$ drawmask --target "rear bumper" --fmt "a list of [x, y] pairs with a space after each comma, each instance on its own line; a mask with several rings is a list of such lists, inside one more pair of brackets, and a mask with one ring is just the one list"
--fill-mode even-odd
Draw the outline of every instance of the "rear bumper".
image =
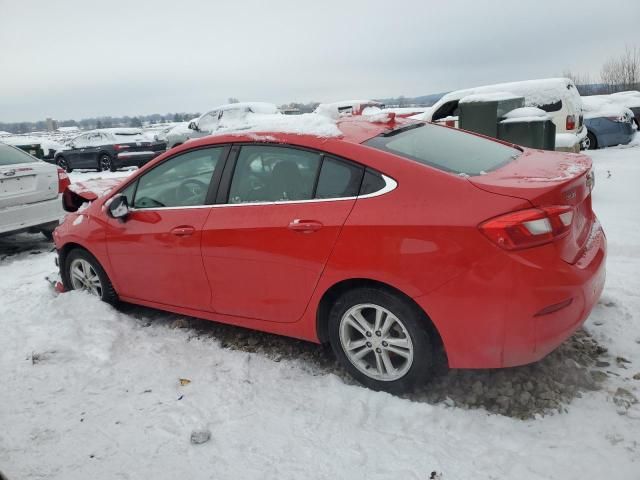
[[64, 217], [65, 213], [62, 207], [61, 195], [58, 195], [55, 199], [29, 204], [21, 205], [0, 209], [0, 234], [4, 234], [15, 233], [37, 227], [61, 221]]
[[125, 152], [121, 152], [116, 155], [115, 162], [117, 167], [132, 166], [141, 166], [163, 153], [164, 153], [164, 149], [163, 151], [145, 151]]
[[587, 129], [585, 125], [583, 125], [576, 133], [568, 132], [558, 132], [556, 135], [556, 146], [555, 150], [558, 151], [578, 153], [580, 152], [582, 143], [587, 136]]
[[569, 337], [583, 324], [601, 295], [605, 279], [606, 239], [599, 223], [595, 221], [588, 247], [582, 257], [573, 265], [563, 262], [553, 244], [508, 254], [501, 252], [475, 265], [464, 275], [428, 294], [415, 299], [431, 317], [443, 339], [450, 366], [454, 368], [496, 368], [518, 366], [538, 361], [555, 349]]

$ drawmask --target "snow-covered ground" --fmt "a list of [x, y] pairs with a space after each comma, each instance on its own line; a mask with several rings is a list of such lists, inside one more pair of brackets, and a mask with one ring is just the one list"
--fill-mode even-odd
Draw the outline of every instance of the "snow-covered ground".
[[[0, 469], [12, 479], [276, 479], [427, 479], [437, 471], [443, 480], [510, 479], [593, 479], [638, 480], [640, 476], [640, 406], [632, 401], [640, 395], [640, 380], [632, 378], [640, 372], [640, 140], [634, 146], [592, 152], [597, 176], [593, 202], [609, 240], [608, 275], [605, 293], [585, 327], [609, 352], [608, 374], [600, 390], [587, 392], [566, 406], [567, 412], [524, 421], [486, 412], [400, 398], [351, 385], [316, 362], [268, 353], [269, 347], [255, 352], [231, 349], [211, 329], [175, 328], [184, 322], [180, 317], [131, 306], [117, 310], [80, 291], [57, 296], [43, 278], [54, 270], [52, 247], [28, 235], [0, 242]], [[195, 429], [210, 429], [211, 439], [202, 445], [191, 445], [190, 436]], [[73, 172], [72, 181], [114, 174]]]

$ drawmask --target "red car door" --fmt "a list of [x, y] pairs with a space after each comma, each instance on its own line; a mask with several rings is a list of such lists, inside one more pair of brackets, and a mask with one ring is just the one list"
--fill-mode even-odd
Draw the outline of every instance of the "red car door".
[[121, 192], [127, 196], [131, 210], [125, 221], [110, 218], [107, 230], [107, 247], [120, 296], [168, 305], [180, 306], [203, 310], [210, 310], [211, 296], [209, 284], [203, 266], [200, 248], [203, 226], [212, 207], [207, 204], [209, 196], [215, 195], [219, 174], [227, 149], [220, 147], [193, 150], [168, 159], [142, 175]]
[[[230, 184], [221, 196], [228, 203], [215, 205], [203, 226], [202, 241], [203, 262], [212, 290], [212, 308], [218, 313], [277, 322], [295, 322], [302, 316], [344, 223], [353, 207], [362, 176], [362, 167], [325, 157], [316, 152], [281, 146], [263, 145], [244, 145], [238, 153]], [[337, 183], [331, 179], [337, 173], [342, 179]]]

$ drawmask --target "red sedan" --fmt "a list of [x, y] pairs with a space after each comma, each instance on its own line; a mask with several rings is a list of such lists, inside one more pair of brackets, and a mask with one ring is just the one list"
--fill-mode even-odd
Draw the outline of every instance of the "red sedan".
[[65, 289], [86, 289], [108, 302], [123, 301], [316, 342], [329, 342], [342, 364], [358, 380], [371, 388], [402, 392], [427, 379], [439, 343], [444, 348], [450, 368], [500, 368], [536, 362], [557, 347], [584, 322], [602, 292], [605, 275], [606, 239], [590, 203], [594, 180], [588, 156], [524, 149], [465, 132], [431, 124], [400, 122], [374, 123], [355, 117], [339, 121], [340, 136], [324, 138], [309, 134], [251, 133], [204, 137], [163, 154], [102, 195], [76, 188], [65, 193], [66, 209], [73, 211], [84, 201], [93, 200], [88, 207], [70, 214], [54, 234]]

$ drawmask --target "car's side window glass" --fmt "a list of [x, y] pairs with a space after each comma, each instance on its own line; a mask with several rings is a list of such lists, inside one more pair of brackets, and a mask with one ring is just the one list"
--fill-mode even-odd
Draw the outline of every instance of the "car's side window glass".
[[320, 154], [300, 149], [262, 145], [242, 146], [237, 160], [230, 188], [229, 203], [236, 204], [241, 203], [307, 200], [312, 199], [320, 164]]
[[87, 136], [86, 135], [82, 135], [78, 137], [77, 137], [72, 141], [74, 146], [77, 148], [81, 148], [85, 146], [86, 144], [86, 140]]
[[322, 199], [350, 197], [358, 195], [363, 173], [363, 167], [344, 161], [329, 157], [325, 157], [323, 161], [317, 186], [315, 198]]
[[162, 163], [140, 177], [133, 204], [136, 209], [153, 208], [196, 206], [205, 204], [207, 194], [214, 172], [220, 164], [220, 159], [223, 147], [200, 149], [181, 154]]
[[359, 195], [366, 195], [374, 193], [382, 189], [387, 185], [385, 181], [380, 174], [367, 168], [365, 172], [361, 187]]
[[134, 195], [135, 193], [136, 187], [138, 182], [137, 181], [132, 183], [122, 190], [121, 189], [120, 194], [124, 195], [127, 199], [127, 203], [129, 206], [133, 206]]

